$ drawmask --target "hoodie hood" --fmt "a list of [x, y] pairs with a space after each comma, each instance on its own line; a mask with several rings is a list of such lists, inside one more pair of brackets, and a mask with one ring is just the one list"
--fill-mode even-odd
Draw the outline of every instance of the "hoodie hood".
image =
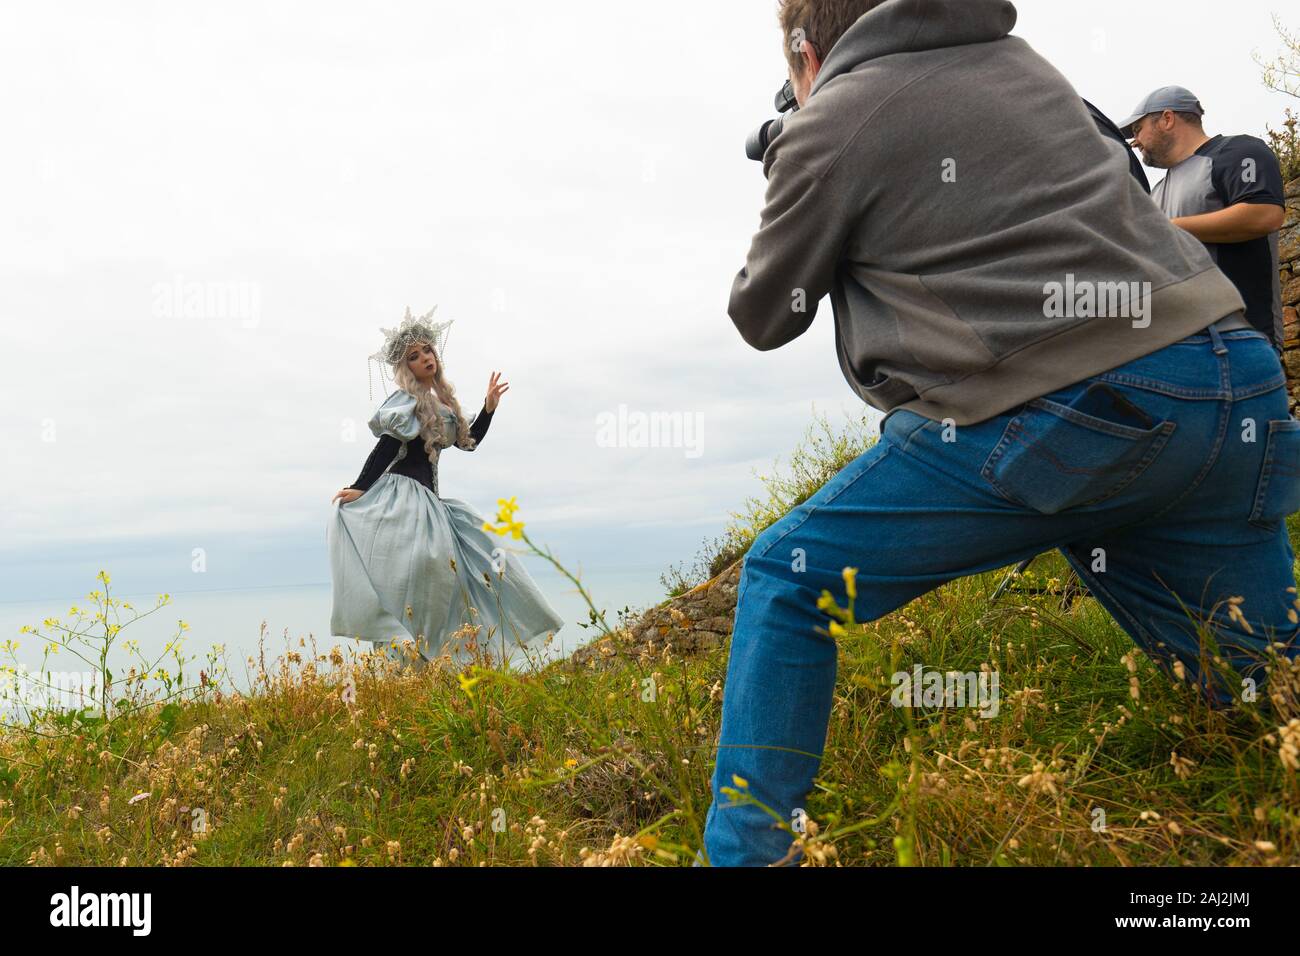
[[850, 72], [863, 62], [888, 55], [993, 41], [1005, 36], [1015, 27], [1017, 12], [1010, 0], [889, 0], [862, 15], [836, 42], [827, 56], [810, 92], [810, 96], [837, 76]]

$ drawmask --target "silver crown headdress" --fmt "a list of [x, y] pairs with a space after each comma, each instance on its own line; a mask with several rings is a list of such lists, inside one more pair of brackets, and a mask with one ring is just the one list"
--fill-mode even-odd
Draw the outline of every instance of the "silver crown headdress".
[[[379, 328], [384, 335], [383, 346], [369, 357], [368, 362], [373, 361], [379, 366], [382, 382], [386, 365], [395, 366], [402, 361], [410, 345], [415, 342], [427, 342], [433, 345], [440, 364], [442, 362], [449, 328], [454, 320], [439, 322], [432, 321], [436, 306], [423, 316], [413, 316], [408, 305], [403, 321], [398, 327], [391, 329]], [[370, 395], [373, 402], [373, 377], [370, 381]]]

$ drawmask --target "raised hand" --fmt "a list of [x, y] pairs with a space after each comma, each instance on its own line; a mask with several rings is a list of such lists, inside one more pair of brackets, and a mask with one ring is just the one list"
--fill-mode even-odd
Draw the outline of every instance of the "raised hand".
[[493, 372], [490, 378], [484, 405], [487, 412], [491, 413], [495, 411], [498, 405], [500, 398], [508, 389], [508, 383], [503, 382], [499, 382], [500, 376], [500, 372]]

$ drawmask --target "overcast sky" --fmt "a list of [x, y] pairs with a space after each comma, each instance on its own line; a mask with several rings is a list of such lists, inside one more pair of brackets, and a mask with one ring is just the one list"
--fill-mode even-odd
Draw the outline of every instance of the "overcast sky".
[[[364, 425], [385, 390], [368, 395], [366, 357], [408, 306], [454, 320], [445, 363], [467, 413], [478, 409], [493, 368], [512, 384], [479, 452], [444, 454], [440, 489], [489, 515], [498, 496], [517, 496], [523, 520], [570, 559], [657, 568], [688, 557], [759, 484], [753, 473], [795, 446], [815, 406], [837, 420], [863, 411], [837, 366], [829, 305], [801, 340], [764, 354], [742, 343], [724, 308], [758, 219], [765, 185], [759, 166], [743, 158], [744, 135], [766, 117], [785, 70], [773, 2], [541, 3], [315, 3], [9, 3], [0, 14], [3, 211], [0, 221], [0, 436], [5, 452], [0, 538], [0, 601], [84, 594], [104, 566], [131, 591], [179, 589], [195, 548], [206, 549], [211, 587], [327, 581], [324, 533], [332, 493], [355, 479], [374, 441]], [[1207, 132], [1262, 134], [1292, 100], [1264, 90], [1250, 52], [1277, 52], [1268, 3], [1021, 1], [1016, 30], [1116, 121], [1157, 85], [1186, 84], [1205, 104]], [[627, 411], [681, 413], [698, 426], [698, 455], [685, 448], [608, 448], [597, 443], [597, 416]]]

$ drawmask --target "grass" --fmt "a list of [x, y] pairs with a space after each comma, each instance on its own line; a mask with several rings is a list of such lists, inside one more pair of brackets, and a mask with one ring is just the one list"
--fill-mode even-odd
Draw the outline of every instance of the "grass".
[[[285, 645], [274, 660], [252, 659], [255, 689], [250, 695], [225, 692], [208, 676], [191, 692], [154, 707], [126, 708], [113, 720], [66, 720], [11, 730], [0, 738], [0, 865], [686, 865], [700, 844], [719, 720], [727, 648], [690, 660], [662, 648], [634, 647], [621, 630], [606, 628], [613, 657], [580, 670], [562, 663], [523, 674], [482, 667], [404, 672], [377, 655]], [[823, 764], [801, 833], [792, 832], [810, 865], [1293, 865], [1300, 861], [1300, 707], [1300, 674], [1275, 675], [1275, 711], [1208, 712], [1187, 688], [1161, 676], [1095, 602], [1083, 598], [1063, 607], [1057, 593], [1013, 593], [990, 605], [998, 573], [951, 583], [877, 622], [850, 626], [840, 641], [839, 677]], [[968, 710], [899, 708], [889, 705], [889, 675], [922, 661], [947, 670], [997, 669], [1002, 697], [999, 716], [985, 721]], [[752, 500], [728, 534], [738, 543], [818, 480], [817, 451], [801, 450], [801, 477], [769, 479], [770, 498]], [[1042, 585], [1067, 575], [1063, 561], [1048, 556], [1035, 564], [1031, 578]], [[851, 436], [829, 436], [821, 451], [852, 447]]]

